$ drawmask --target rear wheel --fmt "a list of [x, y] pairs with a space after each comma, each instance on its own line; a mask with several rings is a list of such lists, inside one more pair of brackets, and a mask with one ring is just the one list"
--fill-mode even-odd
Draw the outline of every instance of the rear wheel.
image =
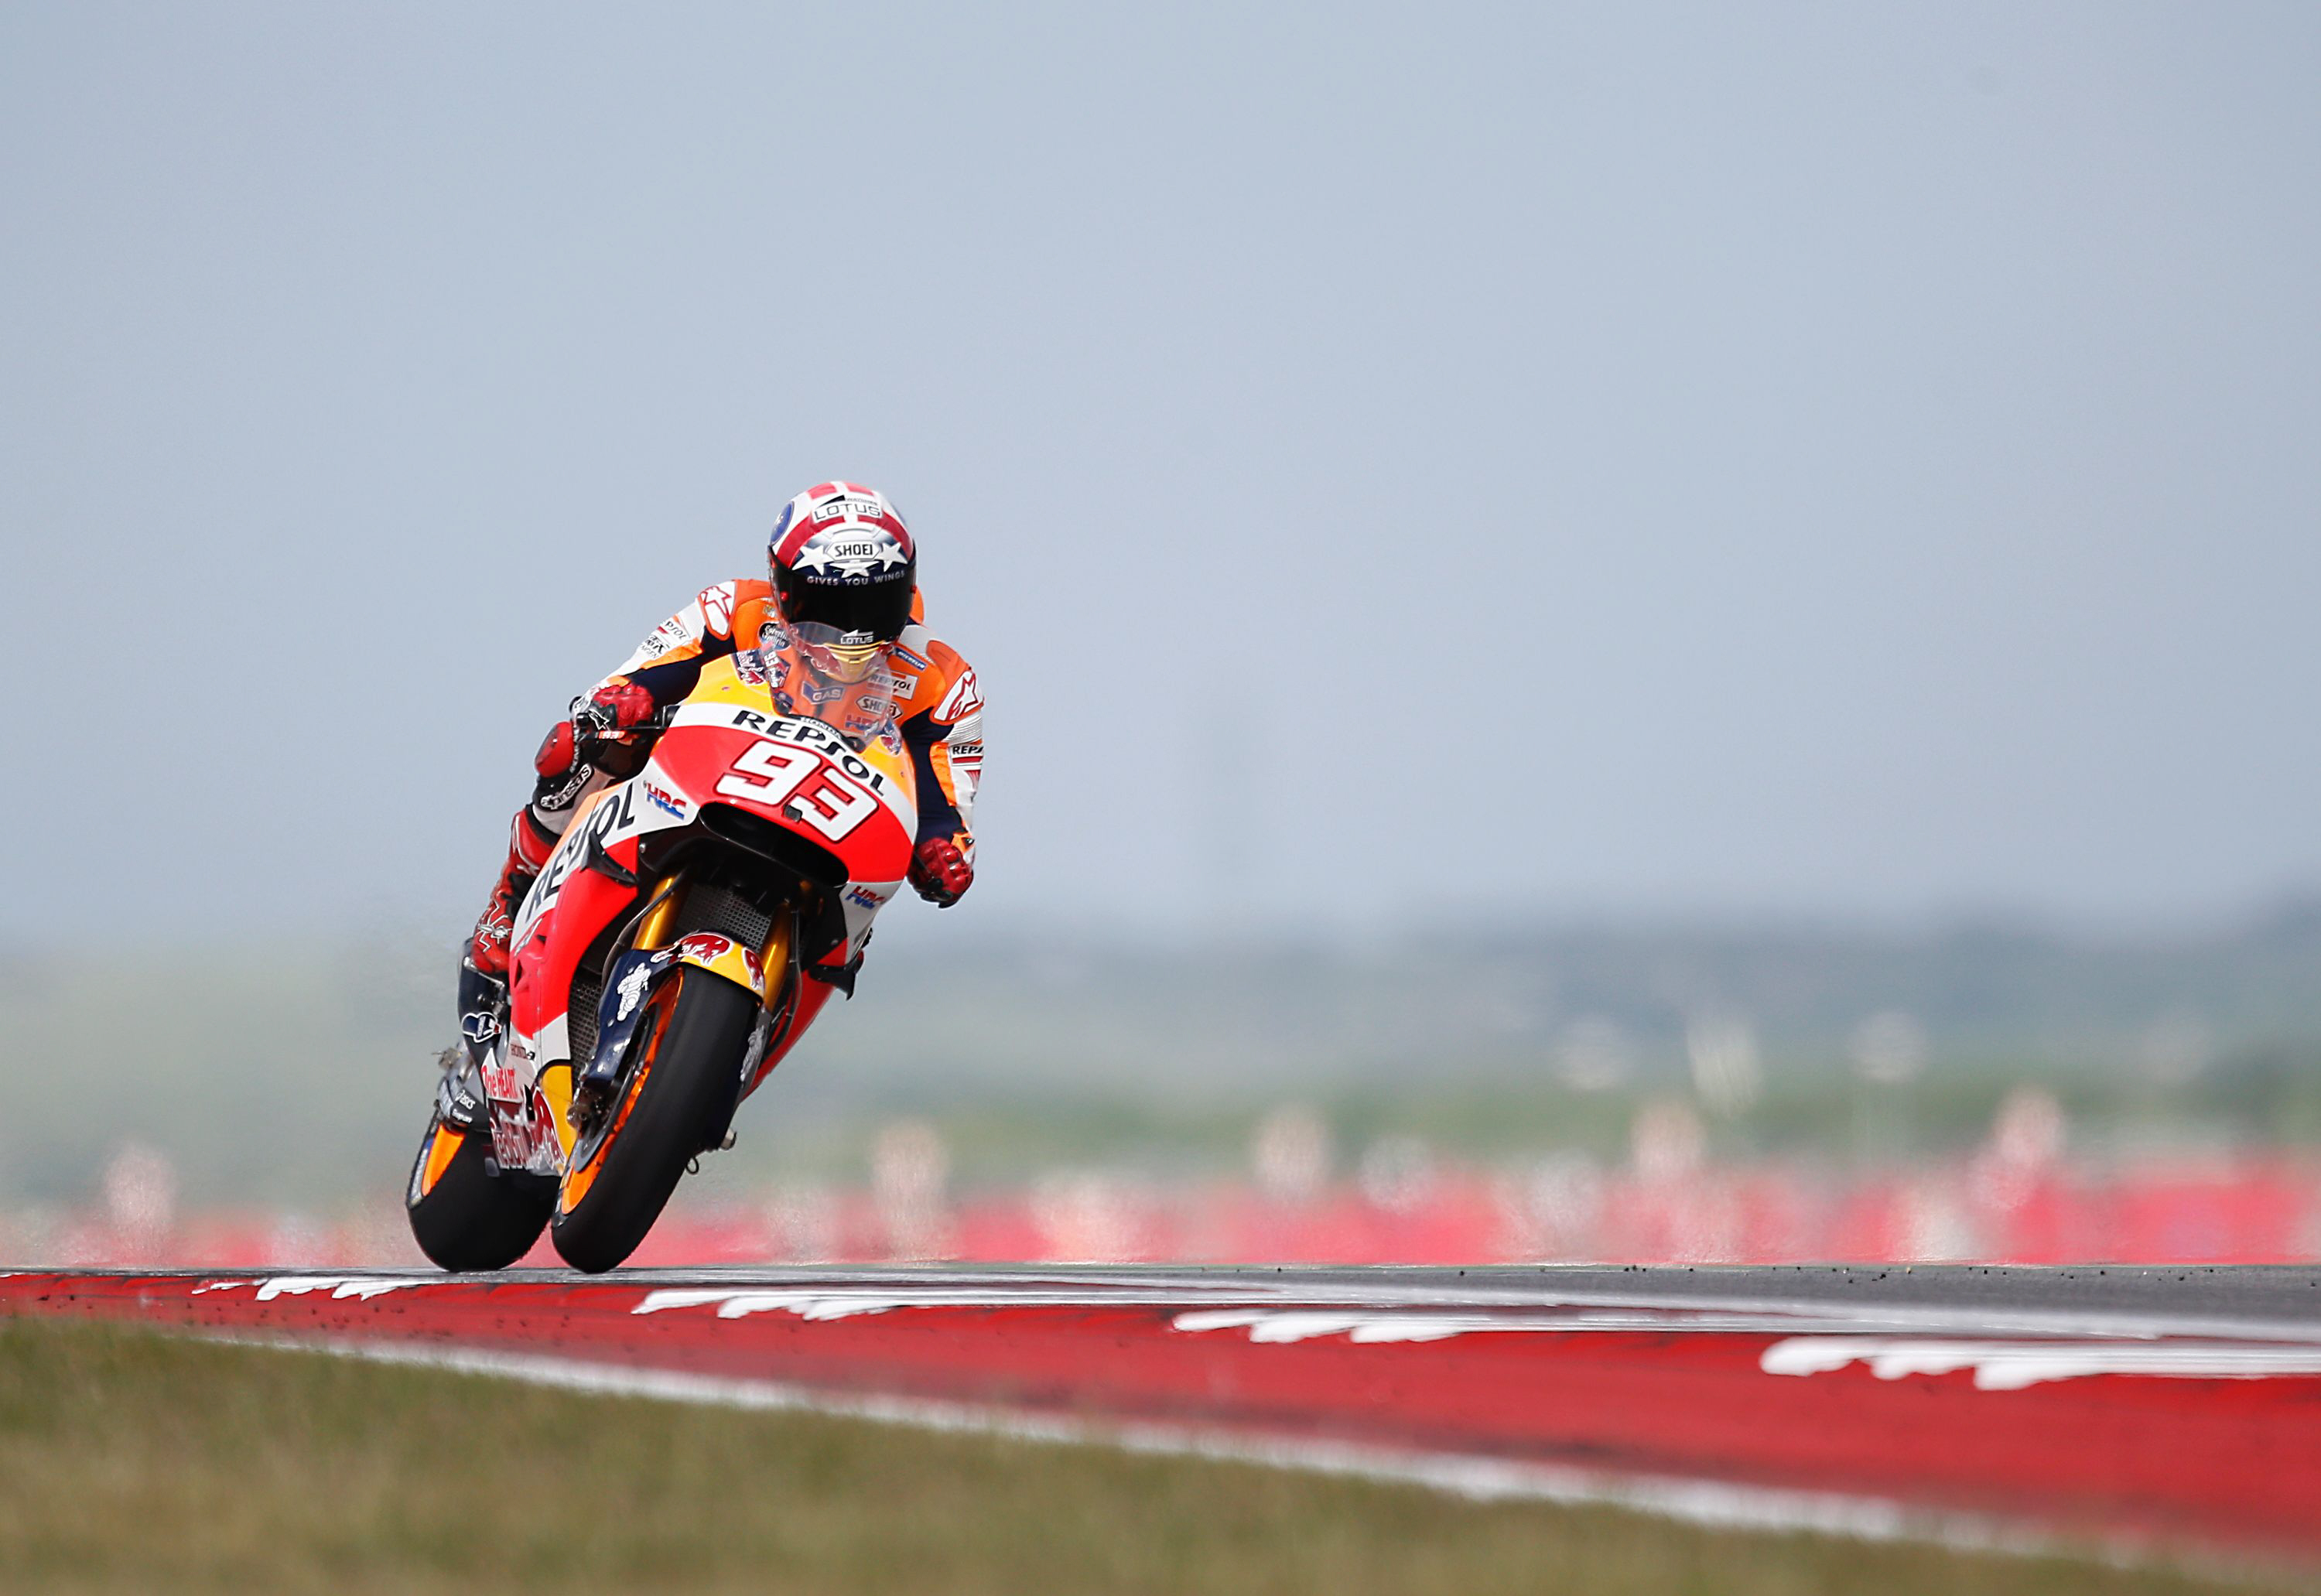
[[514, 1263], [531, 1248], [550, 1219], [556, 1202], [556, 1182], [549, 1177], [504, 1170], [487, 1163], [493, 1147], [487, 1131], [464, 1132], [432, 1115], [406, 1188], [406, 1209], [414, 1236], [423, 1253], [442, 1269], [457, 1272], [502, 1269]]
[[584, 1272], [599, 1272], [614, 1268], [640, 1245], [708, 1133], [731, 1104], [760, 1004], [747, 990], [705, 971], [680, 965], [656, 990], [631, 1041], [624, 1073], [594, 1125], [576, 1140], [551, 1224], [554, 1245], [567, 1262]]

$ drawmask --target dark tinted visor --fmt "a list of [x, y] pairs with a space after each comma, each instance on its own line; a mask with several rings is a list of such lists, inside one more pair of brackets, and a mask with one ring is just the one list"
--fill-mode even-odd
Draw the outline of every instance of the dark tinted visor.
[[913, 582], [907, 567], [878, 579], [856, 583], [815, 580], [793, 572], [783, 585], [783, 608], [786, 618], [794, 623], [818, 623], [842, 634], [863, 634], [879, 642], [895, 640], [909, 623]]

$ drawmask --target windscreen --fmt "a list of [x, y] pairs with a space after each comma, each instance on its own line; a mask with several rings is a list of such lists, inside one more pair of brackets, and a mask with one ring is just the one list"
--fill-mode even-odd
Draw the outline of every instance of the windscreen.
[[735, 656], [736, 672], [744, 679], [769, 688], [778, 713], [820, 721], [836, 730], [857, 750], [882, 742], [891, 752], [900, 750], [896, 721], [903, 685], [895, 678], [890, 643], [863, 643], [837, 634], [817, 635], [828, 629], [808, 626], [764, 633], [759, 649], [743, 651]]

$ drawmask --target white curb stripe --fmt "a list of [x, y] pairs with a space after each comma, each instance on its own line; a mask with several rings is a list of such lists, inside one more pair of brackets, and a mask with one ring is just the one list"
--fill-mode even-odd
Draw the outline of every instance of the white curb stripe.
[[1475, 1500], [1538, 1500], [1567, 1505], [1611, 1505], [1717, 1528], [1816, 1532], [1872, 1541], [1926, 1540], [1961, 1549], [2029, 1555], [2070, 1550], [2105, 1555], [2109, 1549], [2090, 1543], [2076, 1547], [1994, 1519], [1916, 1509], [1889, 1499], [1658, 1476], [1620, 1474], [1540, 1463], [1283, 1436], [1260, 1436], [1199, 1425], [1089, 1419], [917, 1398], [836, 1394], [787, 1383], [471, 1349], [228, 1334], [201, 1336], [202, 1339], [502, 1378], [587, 1394], [636, 1397], [751, 1410], [803, 1411], [933, 1430], [1052, 1444], [1102, 1445], [1137, 1454], [1193, 1457], [1423, 1486]]

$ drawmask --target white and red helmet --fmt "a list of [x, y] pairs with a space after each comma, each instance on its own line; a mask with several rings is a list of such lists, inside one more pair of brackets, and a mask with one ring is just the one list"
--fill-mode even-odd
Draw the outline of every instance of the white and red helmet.
[[769, 537], [769, 575], [782, 619], [794, 632], [804, 625], [828, 629], [829, 639], [852, 646], [892, 643], [909, 622], [915, 581], [915, 544], [900, 512], [877, 489], [837, 479], [813, 487], [790, 500], [779, 513]]

